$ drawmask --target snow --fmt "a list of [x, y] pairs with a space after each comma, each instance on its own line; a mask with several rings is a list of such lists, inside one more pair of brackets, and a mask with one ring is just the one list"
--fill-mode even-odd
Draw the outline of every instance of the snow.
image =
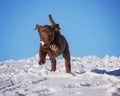
[[57, 59], [57, 68], [56, 72], [50, 72], [50, 61], [48, 57], [47, 58], [46, 64], [39, 66], [38, 63], [39, 59], [38, 55], [35, 56], [27, 59], [17, 60], [12, 60], [0, 61], [0, 96], [120, 96], [120, 57], [111, 56], [111, 57], [107, 55], [103, 58], [99, 58], [95, 56], [88, 56], [80, 58], [81, 57], [71, 57], [71, 62], [72, 72], [71, 74], [65, 73], [64, 59]]

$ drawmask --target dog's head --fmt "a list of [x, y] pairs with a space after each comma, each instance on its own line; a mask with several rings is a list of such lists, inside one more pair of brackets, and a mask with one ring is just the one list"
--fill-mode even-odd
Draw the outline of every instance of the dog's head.
[[42, 26], [37, 24], [35, 30], [38, 29], [39, 35], [41, 39], [41, 40], [43, 43], [48, 45], [49, 44], [54, 40], [55, 36], [56, 33], [60, 34], [60, 28], [58, 23], [57, 25], [50, 14], [49, 13], [49, 18], [51, 25], [46, 25]]
[[54, 40], [55, 36], [55, 31], [53, 27], [48, 25], [40, 26], [42, 25], [36, 25], [35, 31], [37, 28], [38, 30], [38, 32], [42, 42], [43, 42], [48, 45], [49, 44]]

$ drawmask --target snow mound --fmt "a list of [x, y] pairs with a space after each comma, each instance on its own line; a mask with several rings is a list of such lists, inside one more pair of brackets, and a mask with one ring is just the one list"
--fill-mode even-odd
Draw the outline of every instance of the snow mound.
[[62, 59], [58, 59], [57, 62], [57, 68], [56, 72], [50, 72], [50, 61], [48, 57], [47, 58], [46, 64], [39, 66], [38, 63], [39, 59], [37, 54], [35, 57], [27, 58], [29, 59], [15, 60], [8, 60], [1, 62], [0, 63], [0, 96], [120, 96], [120, 57], [114, 57], [106, 56], [103, 58], [99, 58], [95, 56], [90, 56], [79, 58], [81, 57], [71, 57], [71, 61], [72, 73], [70, 74], [65, 73], [65, 69], [64, 60]]

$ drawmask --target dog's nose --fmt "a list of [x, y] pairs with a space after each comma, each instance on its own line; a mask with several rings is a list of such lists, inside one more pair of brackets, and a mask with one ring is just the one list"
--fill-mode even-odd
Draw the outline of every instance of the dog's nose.
[[50, 42], [48, 41], [50, 40], [46, 39], [43, 41], [47, 44]]
[[46, 38], [45, 40], [46, 42], [50, 40]]

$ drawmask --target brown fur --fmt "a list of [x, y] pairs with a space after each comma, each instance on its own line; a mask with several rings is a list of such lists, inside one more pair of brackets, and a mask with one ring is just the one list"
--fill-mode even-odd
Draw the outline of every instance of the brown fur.
[[[36, 28], [34, 29], [38, 29], [39, 37], [40, 35], [41, 41], [39, 55], [40, 59], [39, 64], [41, 65], [45, 63], [46, 62], [46, 58], [45, 58], [47, 54], [49, 56], [51, 63], [51, 71], [55, 71], [56, 69], [56, 60], [55, 58], [61, 54], [62, 54], [65, 60], [65, 64], [66, 70], [67, 73], [71, 73], [71, 70], [70, 57], [69, 47], [67, 42], [64, 36], [62, 35], [61, 34], [59, 30], [55, 30], [57, 29], [61, 29], [59, 28], [59, 24], [54, 24], [54, 26], [52, 25], [53, 26], [48, 25], [40, 26], [41, 25], [36, 25]], [[42, 44], [43, 43], [45, 44]]]

